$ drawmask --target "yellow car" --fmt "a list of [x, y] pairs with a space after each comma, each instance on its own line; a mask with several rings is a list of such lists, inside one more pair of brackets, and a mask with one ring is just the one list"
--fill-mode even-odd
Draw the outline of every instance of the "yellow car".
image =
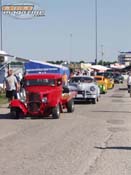
[[109, 78], [105, 77], [105, 81], [107, 84], [107, 89], [111, 89], [114, 88], [114, 80], [111, 78]]
[[104, 76], [94, 76], [94, 78], [98, 85], [100, 89], [100, 93], [102, 94], [107, 92], [108, 86], [108, 82], [107, 84], [106, 80]]
[[107, 85], [107, 89], [112, 89], [114, 86], [114, 79], [110, 77], [108, 77], [110, 76], [106, 73], [99, 72], [97, 76], [103, 76], [104, 77], [104, 81], [105, 81]]

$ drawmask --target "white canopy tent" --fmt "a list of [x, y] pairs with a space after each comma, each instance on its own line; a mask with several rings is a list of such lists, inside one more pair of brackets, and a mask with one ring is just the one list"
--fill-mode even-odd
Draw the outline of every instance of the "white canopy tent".
[[107, 66], [97, 65], [91, 65], [91, 69], [96, 70], [94, 71], [104, 72], [110, 69], [110, 68], [105, 67]]

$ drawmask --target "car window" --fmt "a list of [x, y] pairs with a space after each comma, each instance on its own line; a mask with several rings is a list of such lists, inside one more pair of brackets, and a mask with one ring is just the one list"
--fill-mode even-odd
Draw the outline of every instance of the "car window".
[[29, 79], [31, 80], [26, 80], [25, 82], [26, 86], [54, 86], [55, 84], [55, 80], [53, 79]]
[[95, 80], [98, 81], [102, 80], [102, 78], [100, 77], [95, 77]]
[[80, 82], [85, 83], [90, 83], [94, 81], [94, 79], [90, 77], [72, 77], [70, 80], [71, 83], [76, 83]]

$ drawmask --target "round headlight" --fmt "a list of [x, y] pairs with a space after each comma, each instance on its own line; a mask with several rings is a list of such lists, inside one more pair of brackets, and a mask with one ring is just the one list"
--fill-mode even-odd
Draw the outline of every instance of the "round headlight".
[[91, 91], [95, 91], [96, 90], [94, 86], [91, 86], [90, 89]]
[[43, 97], [42, 100], [43, 103], [47, 103], [48, 100], [47, 97]]

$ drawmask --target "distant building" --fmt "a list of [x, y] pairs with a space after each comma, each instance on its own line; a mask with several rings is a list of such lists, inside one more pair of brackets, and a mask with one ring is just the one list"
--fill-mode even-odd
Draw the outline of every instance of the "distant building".
[[120, 52], [120, 54], [118, 56], [118, 63], [120, 64], [124, 64], [125, 66], [129, 66], [131, 63], [131, 51], [129, 52]]

